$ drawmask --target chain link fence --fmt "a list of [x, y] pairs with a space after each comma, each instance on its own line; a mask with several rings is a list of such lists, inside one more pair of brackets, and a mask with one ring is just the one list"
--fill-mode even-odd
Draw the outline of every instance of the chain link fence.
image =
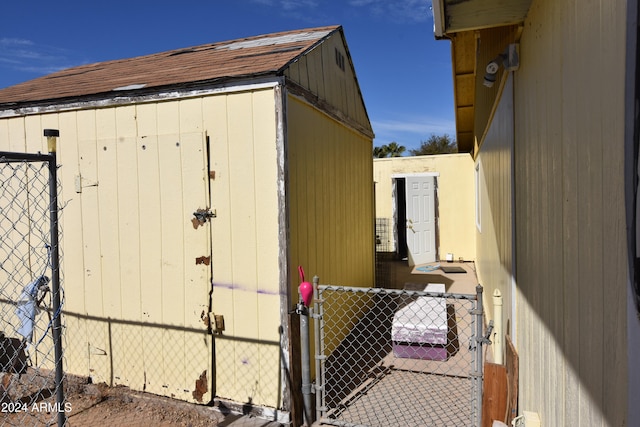
[[24, 154], [0, 152], [0, 426], [61, 425], [66, 424], [62, 363], [61, 320], [62, 295], [60, 285], [58, 242], [56, 166], [55, 154]]
[[315, 306], [316, 360], [316, 418], [326, 424], [341, 426], [479, 426], [481, 422], [483, 321], [481, 287], [472, 295], [444, 293], [444, 285], [431, 285], [420, 291], [346, 287], [319, 285]]

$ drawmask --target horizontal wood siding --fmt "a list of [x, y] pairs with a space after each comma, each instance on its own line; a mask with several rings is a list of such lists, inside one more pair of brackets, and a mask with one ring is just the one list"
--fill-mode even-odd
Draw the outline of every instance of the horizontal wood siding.
[[625, 1], [595, 2], [534, 0], [524, 26], [521, 42], [521, 66], [515, 78], [515, 156], [518, 311], [518, 350], [520, 357], [520, 409], [540, 412], [544, 425], [622, 426], [634, 423], [626, 419], [627, 401], [626, 320], [626, 266], [623, 165], [625, 30]]

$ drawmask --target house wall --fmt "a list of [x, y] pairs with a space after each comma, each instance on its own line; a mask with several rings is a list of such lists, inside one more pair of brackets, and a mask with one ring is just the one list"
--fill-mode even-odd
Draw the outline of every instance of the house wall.
[[[60, 129], [59, 152], [62, 209], [62, 240], [66, 331], [65, 356], [69, 373], [92, 376], [94, 381], [128, 385], [134, 389], [205, 403], [212, 399], [212, 336], [207, 333], [207, 314], [211, 311], [224, 316], [226, 330], [215, 339], [216, 396], [259, 405], [278, 406], [279, 389], [279, 331], [280, 321], [278, 200], [277, 196], [276, 125], [273, 87], [261, 90], [197, 97], [189, 99], [0, 119], [0, 149], [32, 152], [44, 149], [43, 127]], [[217, 217], [202, 225], [193, 222], [193, 212], [210, 206], [216, 211]], [[192, 394], [203, 372], [209, 388], [201, 397]], [[208, 160], [216, 177], [210, 180]]]
[[626, 227], [624, 213], [624, 82], [626, 1], [600, 2], [595, 8], [576, 1], [534, 0], [525, 22], [520, 47], [521, 65], [515, 76], [515, 168], [518, 341], [520, 360], [520, 409], [540, 412], [543, 425], [587, 425], [612, 426], [631, 425], [634, 421], [625, 419], [627, 411], [627, 344], [626, 339], [627, 305]]
[[442, 259], [448, 253], [453, 253], [455, 259], [461, 258], [472, 261], [476, 259], [474, 215], [473, 199], [474, 195], [473, 160], [468, 153], [425, 156], [418, 156], [377, 159], [373, 161], [375, 187], [375, 205], [376, 217], [387, 221], [392, 227], [388, 236], [380, 236], [389, 242], [386, 246], [392, 251], [396, 251], [392, 230], [395, 225], [393, 199], [392, 179], [394, 175], [429, 172], [438, 174], [437, 179], [438, 253]]
[[[492, 121], [476, 160], [476, 201], [477, 205], [476, 230], [477, 253], [476, 270], [479, 281], [483, 286], [487, 319], [492, 320], [494, 316], [492, 296], [498, 289], [503, 299], [502, 313], [503, 321], [501, 330], [515, 340], [512, 306], [514, 296], [512, 290], [514, 278], [513, 241], [513, 149], [514, 139], [513, 112], [513, 80], [510, 74], [503, 83], [502, 93], [495, 115], [496, 119]], [[505, 338], [501, 336], [493, 339], [494, 343], [490, 348], [495, 353], [498, 349], [504, 351]]]

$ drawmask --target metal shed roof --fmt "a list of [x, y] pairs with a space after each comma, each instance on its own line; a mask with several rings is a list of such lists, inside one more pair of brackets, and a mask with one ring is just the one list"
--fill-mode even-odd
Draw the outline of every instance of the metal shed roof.
[[280, 73], [293, 61], [311, 49], [333, 32], [341, 30], [340, 26], [323, 27], [275, 33], [169, 51], [143, 56], [84, 65], [63, 70], [0, 90], [0, 105], [10, 106], [100, 95], [104, 96], [125, 91], [136, 91], [163, 88], [196, 86], [226, 80]]

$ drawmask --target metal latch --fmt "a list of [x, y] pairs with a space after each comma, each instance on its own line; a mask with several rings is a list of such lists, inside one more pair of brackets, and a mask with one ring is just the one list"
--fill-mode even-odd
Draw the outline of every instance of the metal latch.
[[209, 219], [214, 218], [216, 217], [216, 213], [214, 210], [213, 212], [208, 208], [206, 209], [199, 209], [195, 212], [192, 214], [201, 222], [205, 222]]
[[225, 329], [224, 315], [217, 315], [213, 312], [209, 314], [210, 326], [213, 333], [217, 334], [221, 334]]

